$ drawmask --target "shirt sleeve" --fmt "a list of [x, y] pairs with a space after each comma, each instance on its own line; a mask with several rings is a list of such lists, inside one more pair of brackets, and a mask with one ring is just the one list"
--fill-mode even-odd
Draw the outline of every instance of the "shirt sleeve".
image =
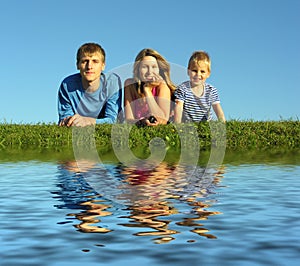
[[70, 100], [69, 95], [67, 91], [67, 85], [63, 82], [62, 82], [59, 88], [58, 95], [58, 109], [59, 121], [58, 123], [62, 120], [67, 117], [72, 116], [75, 114]]
[[212, 93], [211, 91], [212, 95], [212, 104], [215, 104], [220, 103], [220, 100], [217, 89], [214, 87], [212, 89]]
[[122, 110], [122, 87], [121, 80], [119, 76], [113, 73], [108, 76], [106, 82], [106, 89], [108, 93], [108, 98], [107, 100], [104, 108], [105, 108], [103, 117], [97, 119], [96, 122], [98, 124], [102, 124], [107, 123], [111, 124], [116, 122], [119, 114]]
[[179, 85], [176, 89], [174, 93], [175, 101], [178, 100], [184, 102], [185, 100], [185, 92], [182, 86], [183, 85]]

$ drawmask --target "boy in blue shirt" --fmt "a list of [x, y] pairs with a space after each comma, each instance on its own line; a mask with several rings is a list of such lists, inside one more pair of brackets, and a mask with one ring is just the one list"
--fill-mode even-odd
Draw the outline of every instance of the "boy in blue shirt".
[[66, 77], [61, 84], [58, 93], [58, 104], [59, 126], [77, 126], [81, 127], [103, 123], [115, 123], [120, 112], [122, 103], [122, 87], [120, 77], [113, 73], [107, 74], [101, 73], [105, 68], [105, 51], [99, 44], [93, 43], [85, 43], [77, 50], [77, 68], [80, 72]]

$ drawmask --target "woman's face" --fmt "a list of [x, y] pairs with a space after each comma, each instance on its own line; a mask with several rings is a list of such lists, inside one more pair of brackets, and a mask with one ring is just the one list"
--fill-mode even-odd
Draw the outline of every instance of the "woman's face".
[[156, 77], [159, 75], [159, 67], [156, 58], [152, 56], [145, 56], [141, 62], [140, 61], [139, 70], [139, 74], [141, 81], [147, 82], [151, 81]]

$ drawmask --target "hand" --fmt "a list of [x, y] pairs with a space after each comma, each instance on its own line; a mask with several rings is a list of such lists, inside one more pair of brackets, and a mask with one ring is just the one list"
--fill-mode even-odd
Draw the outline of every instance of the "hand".
[[150, 116], [149, 118], [145, 120], [147, 126], [157, 126], [159, 123], [155, 117], [154, 116]]
[[68, 117], [62, 120], [59, 124], [61, 126], [68, 126], [66, 127], [74, 126], [83, 127], [87, 126], [94, 125], [96, 124], [96, 120], [95, 118], [87, 117], [82, 116], [78, 114], [75, 114], [75, 115]]
[[156, 87], [160, 85], [162, 83], [164, 83], [164, 81], [162, 77], [158, 74], [153, 73], [145, 82], [144, 86], [144, 90], [150, 89], [150, 90], [154, 87]]
[[60, 121], [58, 125], [61, 126], [67, 126], [69, 119], [73, 116], [70, 116], [66, 117]]
[[159, 125], [159, 123], [155, 117], [153, 116], [148, 117], [150, 118], [146, 118], [140, 119], [140, 120], [136, 122], [136, 124], [138, 127], [151, 126], [155, 126]]

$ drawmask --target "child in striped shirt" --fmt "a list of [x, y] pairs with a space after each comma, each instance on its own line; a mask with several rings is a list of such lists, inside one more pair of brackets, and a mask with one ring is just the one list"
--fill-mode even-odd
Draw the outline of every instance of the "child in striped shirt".
[[220, 104], [220, 101], [217, 89], [209, 84], [205, 83], [206, 79], [210, 76], [211, 70], [211, 61], [209, 55], [203, 51], [195, 51], [189, 59], [188, 68], [188, 73], [190, 80], [184, 82], [177, 87], [175, 91], [175, 123], [208, 121], [212, 119], [212, 108], [220, 121], [225, 122], [225, 118], [224, 113]]

